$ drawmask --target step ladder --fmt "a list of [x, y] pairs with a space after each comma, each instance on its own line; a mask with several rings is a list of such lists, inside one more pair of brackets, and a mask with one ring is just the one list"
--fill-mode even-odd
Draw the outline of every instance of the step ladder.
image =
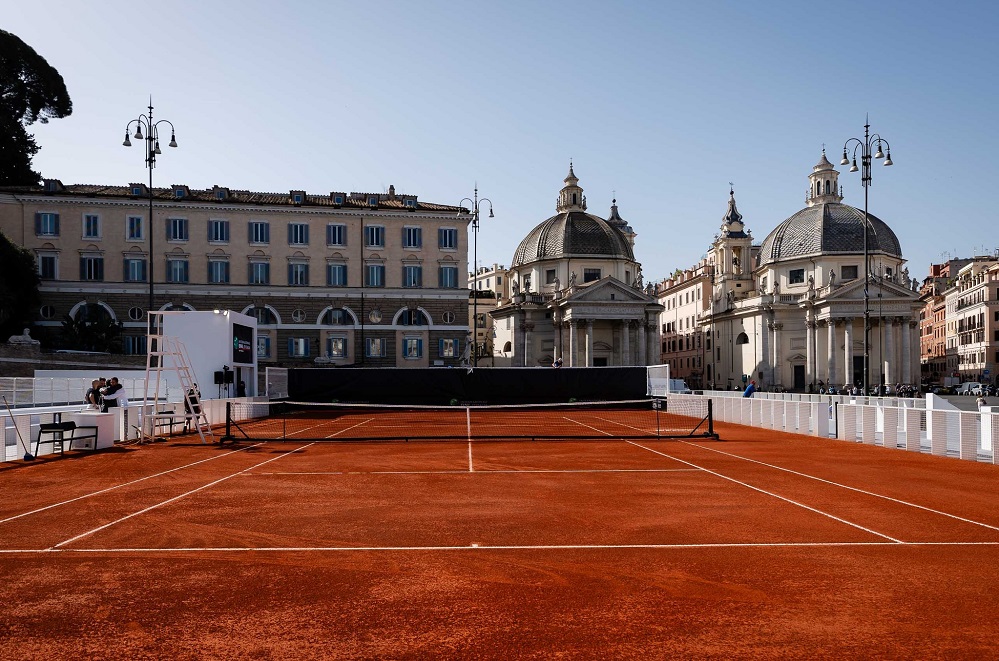
[[[176, 425], [183, 424], [185, 431], [193, 427], [197, 432], [203, 443], [215, 442], [215, 438], [201, 401], [200, 393], [194, 380], [186, 348], [178, 338], [162, 334], [163, 322], [162, 313], [152, 312], [150, 316], [150, 325], [147, 337], [147, 357], [144, 400], [142, 409], [145, 414], [145, 421], [138, 426], [141, 440], [154, 440], [160, 430], [167, 428], [172, 433]], [[183, 394], [182, 401], [183, 410], [178, 412], [167, 408], [171, 405], [167, 400], [167, 385], [164, 378], [165, 371], [175, 373]]]

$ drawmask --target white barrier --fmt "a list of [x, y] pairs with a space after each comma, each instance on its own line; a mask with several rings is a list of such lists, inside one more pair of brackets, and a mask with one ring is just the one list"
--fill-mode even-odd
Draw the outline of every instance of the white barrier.
[[980, 412], [956, 410], [942, 398], [929, 396], [925, 399], [861, 397], [788, 393], [757, 393], [753, 398], [744, 398], [741, 393], [730, 391], [706, 391], [696, 394], [670, 396], [684, 398], [707, 397], [712, 399], [714, 420], [718, 421], [866, 444], [960, 458], [973, 461], [987, 461], [999, 464], [999, 452], [995, 451], [995, 440], [999, 439], [999, 407], [985, 407]]

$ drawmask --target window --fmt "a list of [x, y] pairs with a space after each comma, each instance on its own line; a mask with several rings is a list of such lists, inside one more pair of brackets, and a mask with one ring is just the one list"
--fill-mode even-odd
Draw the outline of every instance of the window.
[[188, 267], [189, 261], [185, 258], [180, 259], [167, 259], [167, 281], [173, 283], [188, 283]]
[[123, 277], [126, 282], [145, 282], [147, 279], [147, 259], [131, 257], [123, 259]]
[[51, 305], [42, 305], [39, 311], [40, 316], [44, 319], [52, 319], [56, 313], [55, 308]]
[[443, 358], [451, 358], [458, 357], [459, 353], [459, 340], [455, 339], [442, 339], [439, 340], [439, 356]]
[[404, 359], [418, 359], [422, 357], [423, 353], [423, 340], [420, 338], [410, 338], [408, 337], [403, 339], [404, 355]]
[[405, 207], [415, 209], [417, 205], [415, 200], [411, 199], [407, 199], [406, 201], [405, 199]]
[[382, 338], [366, 338], [365, 356], [370, 357], [382, 357], [386, 355], [386, 340]]
[[211, 243], [228, 243], [230, 239], [229, 221], [225, 220], [208, 220], [208, 241]]
[[310, 356], [310, 342], [309, 338], [289, 338], [288, 343], [288, 353], [290, 357], [301, 358]]
[[294, 193], [292, 197], [294, 205], [295, 204], [301, 204], [303, 201], [303, 195], [300, 193]]
[[142, 319], [144, 312], [142, 308], [138, 307], [130, 307], [128, 311], [128, 316], [130, 320], [134, 321], [138, 321]]
[[104, 281], [104, 261], [102, 256], [82, 256], [80, 259], [80, 280], [85, 281]]
[[384, 265], [378, 264], [368, 264], [365, 269], [365, 279], [364, 286], [371, 287], [385, 287], [385, 269]]
[[344, 264], [327, 264], [327, 286], [334, 287], [347, 287], [347, 266]]
[[288, 228], [288, 239], [289, 245], [308, 245], [309, 239], [308, 234], [308, 225], [304, 223], [289, 223]]
[[327, 325], [347, 325], [351, 323], [351, 318], [344, 309], [328, 309], [322, 318], [321, 323]]
[[294, 286], [308, 286], [308, 264], [300, 263], [290, 263], [288, 266], [288, 284]]
[[122, 337], [123, 345], [123, 353], [127, 355], [142, 355], [146, 353], [146, 335], [126, 335]]
[[83, 238], [88, 239], [99, 239], [101, 235], [100, 228], [100, 219], [98, 215], [92, 214], [85, 214], [83, 218]]
[[[545, 284], [550, 285], [554, 285], [556, 278], [556, 269], [546, 269], [545, 274]], [[487, 285], [488, 288], [488, 282]]]
[[804, 269], [792, 269], [789, 273], [789, 284], [799, 284], [804, 283], [805, 279], [804, 273]]
[[342, 205], [344, 201], [344, 197], [341, 195], [338, 195], [334, 196], [334, 204], [337, 205]]
[[40, 255], [38, 258], [38, 274], [41, 279], [54, 280], [58, 278], [58, 267], [57, 257], [54, 255]]
[[209, 282], [215, 284], [226, 284], [230, 282], [230, 266], [228, 260], [209, 260], [208, 265], [208, 274]]
[[185, 197], [186, 193], [184, 189], [180, 188], [176, 188], [178, 189], [175, 189], [175, 197], [179, 199]]
[[385, 245], [385, 228], [382, 226], [365, 226], [364, 230], [365, 238], [365, 246], [371, 248], [383, 248]]
[[456, 228], [439, 228], [438, 232], [439, 248], [442, 249], [457, 249], [458, 245], [458, 234]]
[[583, 282], [590, 282], [598, 280], [601, 278], [601, 269], [585, 268], [583, 270]]
[[263, 221], [249, 221], [249, 242], [252, 244], [269, 244], [269, 222]]
[[35, 213], [35, 231], [37, 236], [59, 236], [59, 214], [53, 213]]
[[843, 266], [841, 269], [841, 276], [843, 280], [850, 280], [858, 278], [858, 267], [855, 265], [850, 265], [848, 266]]
[[407, 326], [413, 326], [428, 325], [429, 322], [423, 312], [417, 309], [409, 309], [404, 310], [400, 318], [400, 324]]
[[748, 344], [749, 340], [748, 335], [744, 332], [738, 335], [735, 342], [738, 345], [744, 344]]
[[416, 288], [422, 286], [422, 267], [418, 265], [404, 265], [403, 270], [403, 286], [409, 288]]
[[327, 227], [327, 237], [326, 241], [328, 246], [346, 246], [346, 225], [342, 224], [329, 224]]
[[326, 352], [329, 357], [334, 358], [346, 358], [347, 356], [346, 338], [342, 337], [329, 337], [327, 340]]
[[439, 268], [439, 288], [458, 288], [458, 268], [455, 266], [444, 266]]
[[369, 196], [368, 201], [369, 206], [373, 207], [377, 206], [378, 200], [378, 198], [374, 196]]
[[131, 194], [135, 196], [143, 195], [142, 194], [143, 190], [141, 186], [135, 186], [131, 188]]
[[422, 228], [418, 227], [403, 227], [403, 247], [407, 249], [420, 249], [422, 246]]
[[476, 328], [483, 329], [487, 327], [486, 320], [486, 313], [478, 313], [476, 316]]
[[254, 285], [265, 285], [270, 284], [269, 269], [269, 263], [265, 262], [251, 262], [249, 266], [249, 284]]
[[128, 216], [126, 224], [127, 239], [133, 241], [143, 239], [143, 218], [139, 216]]
[[171, 241], [188, 241], [188, 226], [187, 219], [181, 218], [168, 218], [166, 226], [167, 235], [167, 239]]

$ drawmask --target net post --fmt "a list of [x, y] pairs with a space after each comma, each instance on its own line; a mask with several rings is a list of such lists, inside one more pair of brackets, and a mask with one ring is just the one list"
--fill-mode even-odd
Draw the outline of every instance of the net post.
[[225, 408], [225, 434], [222, 440], [227, 441], [234, 440], [231, 434], [232, 418], [232, 401], [226, 401]]
[[709, 436], [713, 438], [717, 438], [713, 428], [713, 400], [710, 398], [707, 399], [708, 425], [708, 432]]

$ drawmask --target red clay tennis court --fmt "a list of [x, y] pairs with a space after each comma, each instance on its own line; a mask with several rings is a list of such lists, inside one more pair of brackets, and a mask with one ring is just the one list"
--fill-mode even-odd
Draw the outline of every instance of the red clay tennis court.
[[202, 445], [189, 438], [0, 467], [0, 591], [4, 658], [668, 658], [990, 658], [999, 647], [999, 508], [995, 506], [996, 466], [715, 423], [723, 442], [701, 439], [399, 442], [242, 441], [234, 445]]

